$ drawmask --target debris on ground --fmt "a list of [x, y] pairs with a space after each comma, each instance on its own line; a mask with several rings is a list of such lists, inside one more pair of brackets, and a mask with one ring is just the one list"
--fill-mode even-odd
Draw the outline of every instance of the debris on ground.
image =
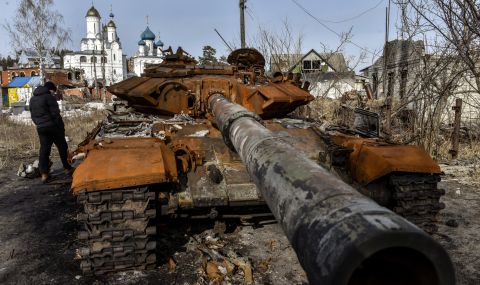
[[39, 162], [40, 161], [36, 160], [34, 162], [30, 164], [20, 163], [17, 173], [17, 176], [25, 178], [36, 178], [41, 176], [41, 174], [39, 168]]
[[444, 223], [448, 226], [451, 227], [458, 227], [458, 222], [456, 220], [452, 219], [448, 220]]

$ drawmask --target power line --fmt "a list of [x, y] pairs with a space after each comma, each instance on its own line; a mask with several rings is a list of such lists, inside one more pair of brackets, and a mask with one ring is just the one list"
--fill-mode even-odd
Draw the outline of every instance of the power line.
[[[290, 0], [295, 4], [308, 15], [321, 25], [326, 29], [338, 36], [340, 38], [342, 38], [342, 35], [337, 32], [325, 24], [319, 19], [310, 13], [308, 10], [295, 0]], [[346, 41], [360, 49], [369, 53], [375, 56], [377, 55], [377, 54], [371, 51], [364, 47], [363, 47], [356, 43], [348, 39], [345, 39]]]
[[334, 24], [348, 22], [352, 20], [354, 20], [361, 17], [362, 16], [375, 9], [386, 0], [380, 0], [379, 2], [372, 7], [367, 9], [364, 11], [356, 15], [346, 19], [334, 21], [333, 20], [319, 19], [325, 22], [332, 23], [336, 23]]

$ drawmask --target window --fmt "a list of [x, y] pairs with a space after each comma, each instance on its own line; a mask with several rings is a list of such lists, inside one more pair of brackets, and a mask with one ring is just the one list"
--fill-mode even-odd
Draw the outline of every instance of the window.
[[24, 72], [20, 72], [20, 77], [25, 77], [25, 73]]
[[393, 96], [394, 88], [394, 74], [395, 73], [392, 72], [388, 73], [388, 79], [387, 96]]
[[76, 80], [80, 80], [81, 79], [81, 75], [79, 71], [76, 71], [75, 74], [75, 78]]
[[372, 76], [373, 86], [373, 92], [376, 93], [378, 86], [378, 76], [375, 72]]
[[31, 71], [31, 76], [33, 77], [34, 76], [38, 76], [38, 75], [35, 71]]
[[16, 72], [12, 72], [11, 75], [12, 78], [17, 77], [17, 76]]
[[116, 56], [117, 55], [113, 54], [113, 60], [116, 61]]
[[67, 73], [67, 78], [68, 80], [72, 80], [72, 73], [70, 72]]
[[97, 62], [97, 58], [94, 56], [92, 56], [91, 59], [91, 63], [96, 63]]
[[317, 70], [319, 70], [321, 67], [321, 61], [319, 60], [313, 60], [312, 63], [312, 69]]
[[102, 63], [107, 63], [107, 58], [106, 57], [102, 57], [101, 60]]
[[312, 62], [309, 60], [304, 60], [303, 63], [303, 68], [304, 70], [308, 70], [312, 69]]
[[403, 99], [406, 93], [406, 88], [408, 76], [408, 70], [406, 69], [404, 70], [402, 70], [400, 74], [400, 88], [399, 93], [400, 91], [400, 98]]
[[114, 69], [113, 72], [116, 76], [116, 69]]
[[86, 56], [81, 56], [80, 59], [81, 64], [82, 63], [86, 63], [87, 61], [87, 60]]

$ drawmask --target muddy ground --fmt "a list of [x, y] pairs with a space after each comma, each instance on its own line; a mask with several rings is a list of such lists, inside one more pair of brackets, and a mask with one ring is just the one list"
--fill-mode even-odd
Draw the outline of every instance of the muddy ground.
[[[43, 186], [38, 179], [34, 180], [16, 177], [16, 170], [7, 170], [0, 173], [0, 284], [209, 284], [209, 279], [205, 267], [210, 255], [220, 255], [228, 264], [216, 264], [220, 271], [225, 271], [229, 264], [239, 262], [245, 266], [237, 268], [226, 280], [225, 284], [243, 284], [248, 275], [246, 267], [252, 268], [254, 284], [307, 284], [306, 278], [293, 251], [289, 245], [278, 224], [267, 220], [256, 223], [248, 221], [228, 221], [216, 224], [211, 221], [196, 221], [192, 223], [180, 220], [162, 225], [162, 232], [157, 239], [160, 243], [158, 268], [147, 272], [136, 271], [113, 274], [100, 278], [82, 276], [78, 262], [75, 258], [75, 249], [81, 245], [76, 238], [77, 225], [75, 218], [79, 210], [74, 197], [69, 193], [68, 178], [59, 172], [55, 172], [56, 180], [49, 184]], [[439, 224], [440, 230], [434, 237], [449, 251], [456, 268], [458, 284], [480, 284], [480, 190], [465, 179], [459, 167], [445, 165], [446, 173], [440, 187], [447, 191], [443, 200], [447, 208], [441, 212]]]

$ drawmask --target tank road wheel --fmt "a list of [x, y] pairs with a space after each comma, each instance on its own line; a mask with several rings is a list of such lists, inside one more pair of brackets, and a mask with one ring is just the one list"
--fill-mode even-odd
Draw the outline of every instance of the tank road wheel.
[[389, 185], [392, 190], [392, 198], [390, 208], [396, 213], [404, 217], [424, 230], [429, 233], [433, 233], [437, 231], [439, 227], [435, 224], [438, 212], [446, 206], [439, 201], [440, 197], [445, 194], [445, 190], [437, 188], [437, 184], [440, 180], [440, 175], [412, 174], [395, 174], [390, 177]]
[[78, 215], [78, 220], [84, 224], [85, 231], [80, 231], [78, 237], [86, 245], [76, 251], [81, 260], [80, 266], [84, 274], [92, 274], [99, 275], [111, 272], [128, 269], [147, 269], [154, 268], [156, 263], [156, 243], [154, 239], [156, 228], [151, 220], [156, 217], [155, 200], [155, 192], [149, 192], [147, 187], [123, 189], [82, 193], [78, 197], [78, 201], [83, 205], [84, 213]]

